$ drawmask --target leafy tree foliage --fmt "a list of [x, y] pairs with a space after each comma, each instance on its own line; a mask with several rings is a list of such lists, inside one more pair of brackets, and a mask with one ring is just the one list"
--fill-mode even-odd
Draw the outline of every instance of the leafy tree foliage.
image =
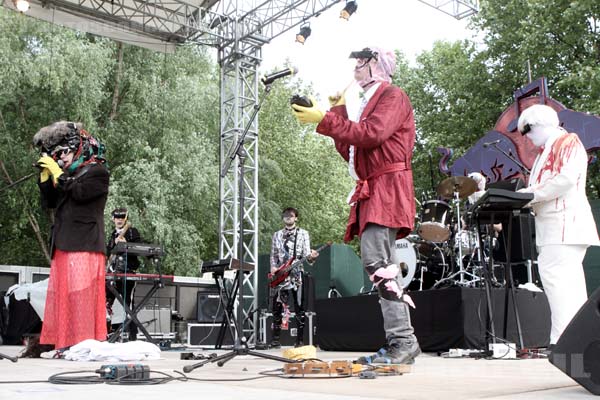
[[[0, 174], [3, 186], [34, 171], [31, 166], [38, 156], [30, 141], [37, 129], [59, 119], [78, 120], [107, 146], [112, 176], [106, 218], [108, 232], [110, 211], [117, 206], [129, 207], [132, 221], [147, 241], [159, 243], [169, 251], [164, 263], [165, 272], [187, 275], [196, 273], [200, 259], [216, 257], [218, 251], [219, 93], [218, 68], [202, 47], [182, 46], [172, 55], [160, 54], [55, 26], [0, 8]], [[527, 84], [529, 64], [532, 78], [547, 77], [551, 96], [574, 110], [600, 114], [600, 3], [595, 0], [481, 0], [481, 12], [472, 18], [471, 26], [479, 42], [467, 40], [453, 43], [441, 41], [419, 55], [412, 65], [400, 52], [394, 82], [407, 91], [415, 110], [417, 138], [413, 164], [417, 195], [434, 187], [444, 178], [438, 171], [438, 146], [452, 147], [458, 157], [491, 128], [504, 109], [512, 102], [513, 91]], [[311, 93], [311, 88], [302, 82], [291, 85], [275, 84], [259, 115], [259, 251], [268, 252], [272, 233], [281, 227], [280, 210], [291, 205], [300, 209], [300, 225], [309, 230], [314, 244], [342, 238], [348, 211], [345, 199], [353, 184], [330, 139], [314, 133], [313, 126], [298, 126], [289, 109], [289, 97], [295, 93]], [[47, 261], [43, 249], [49, 233], [49, 219], [40, 209], [35, 178], [0, 193], [0, 264], [45, 265]], [[598, 162], [589, 168], [590, 195], [600, 196], [600, 176]]]
[[302, 83], [295, 86], [274, 85], [269, 96], [265, 102], [260, 115], [260, 140], [259, 144], [260, 164], [259, 184], [260, 188], [260, 252], [269, 252], [272, 234], [282, 227], [281, 212], [285, 207], [295, 207], [300, 211], [299, 224], [311, 233], [311, 242], [315, 244], [330, 241], [340, 241], [343, 237], [349, 208], [345, 201], [353, 183], [348, 174], [346, 163], [336, 151], [331, 139], [315, 133], [315, 125], [302, 126], [297, 123], [290, 110], [289, 99], [295, 93], [310, 93], [310, 88], [302, 89]]

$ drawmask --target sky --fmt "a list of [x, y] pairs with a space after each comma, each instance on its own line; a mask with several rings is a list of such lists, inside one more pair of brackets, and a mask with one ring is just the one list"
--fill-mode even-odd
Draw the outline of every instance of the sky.
[[[298, 68], [297, 77], [307, 83], [312, 82], [315, 91], [314, 96], [323, 107], [328, 107], [327, 96], [345, 88], [353, 81], [353, 69], [355, 61], [348, 58], [350, 52], [370, 46], [375, 46], [402, 51], [412, 62], [422, 50], [430, 50], [436, 40], [444, 40], [453, 41], [472, 38], [472, 34], [467, 28], [469, 17], [459, 20], [416, 0], [357, 0], [358, 10], [348, 21], [339, 18], [339, 13], [344, 6], [344, 2], [335, 5], [318, 17], [309, 19], [312, 34], [303, 45], [294, 41], [299, 28], [295, 28], [274, 39], [263, 47], [263, 61], [259, 69], [262, 75], [270, 71], [283, 69], [289, 65]], [[357, 97], [359, 91], [357, 85], [353, 84], [347, 92], [347, 98]]]

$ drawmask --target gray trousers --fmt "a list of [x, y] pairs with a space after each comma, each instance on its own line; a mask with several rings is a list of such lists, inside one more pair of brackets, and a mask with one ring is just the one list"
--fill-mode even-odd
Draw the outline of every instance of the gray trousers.
[[[397, 229], [390, 228], [375, 224], [368, 224], [361, 236], [361, 255], [363, 267], [382, 261], [391, 262], [391, 253], [392, 249], [395, 244]], [[416, 340], [410, 318], [409, 305], [403, 301], [392, 301], [384, 299], [380, 296], [379, 300], [384, 322], [384, 327], [386, 338], [388, 344], [399, 343]], [[402, 283], [398, 281], [397, 277], [399, 287], [402, 287]]]

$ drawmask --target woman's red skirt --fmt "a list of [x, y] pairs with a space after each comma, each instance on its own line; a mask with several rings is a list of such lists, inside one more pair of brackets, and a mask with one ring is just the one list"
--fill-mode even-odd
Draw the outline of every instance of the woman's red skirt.
[[51, 268], [40, 342], [44, 344], [54, 344], [57, 349], [74, 345], [86, 339], [106, 340], [107, 331], [106, 320], [105, 265], [105, 254], [96, 252], [67, 252], [56, 249], [51, 264]]

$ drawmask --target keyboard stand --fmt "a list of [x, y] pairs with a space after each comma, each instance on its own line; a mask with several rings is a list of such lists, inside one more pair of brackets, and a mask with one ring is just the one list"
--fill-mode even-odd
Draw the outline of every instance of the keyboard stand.
[[[139, 312], [149, 301], [160, 288], [164, 287], [160, 265], [159, 257], [155, 257], [151, 259], [156, 265], [158, 277], [153, 280], [153, 285], [146, 295], [139, 301], [135, 307], [131, 308], [131, 305], [127, 303], [116, 289], [114, 285], [114, 280], [107, 285], [108, 289], [114, 294], [117, 301], [121, 304], [126, 315], [126, 317], [124, 321], [115, 332], [112, 332], [107, 341], [114, 344], [131, 323], [134, 323], [150, 343], [158, 343], [152, 337], [143, 324], [138, 320], [137, 315]], [[122, 279], [127, 280], [126, 275]]]
[[234, 339], [235, 341], [236, 323], [233, 313], [235, 299], [235, 295], [237, 292], [237, 279], [234, 280], [234, 286], [232, 289], [232, 293], [230, 296], [224, 281], [224, 272], [213, 272], [213, 276], [219, 290], [219, 301], [224, 310], [220, 328], [215, 344], [215, 349], [221, 349], [227, 331], [229, 331], [233, 341]]
[[[478, 231], [482, 223], [481, 219], [485, 217], [486, 222], [492, 225], [499, 222], [507, 225], [507, 229], [503, 229], [502, 232], [508, 232], [505, 236], [506, 249], [505, 282], [504, 330], [503, 333], [505, 339], [507, 339], [508, 313], [509, 294], [511, 295], [516, 323], [520, 349], [524, 348], [523, 338], [512, 272], [511, 255], [513, 214], [522, 212], [519, 210], [508, 209], [506, 210], [475, 210]], [[486, 296], [488, 313], [488, 326], [492, 341], [491, 343], [496, 343], [496, 336], [494, 322], [493, 308], [491, 294], [491, 275], [494, 263], [493, 256], [493, 252], [490, 246], [490, 252], [488, 268], [484, 268]], [[481, 232], [480, 233], [480, 249], [483, 245]]]

